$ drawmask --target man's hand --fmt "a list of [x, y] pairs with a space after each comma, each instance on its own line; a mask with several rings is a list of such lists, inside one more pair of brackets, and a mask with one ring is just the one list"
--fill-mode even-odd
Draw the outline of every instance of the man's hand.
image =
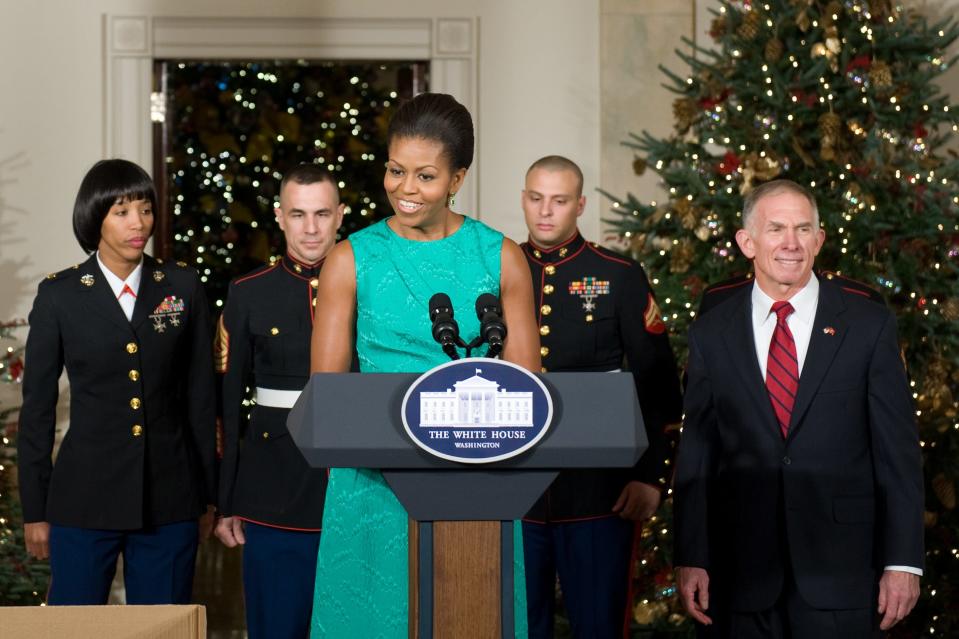
[[708, 592], [709, 578], [706, 569], [695, 567], [676, 567], [675, 572], [682, 604], [689, 615], [696, 621], [705, 625], [712, 625], [712, 620], [705, 613], [709, 606], [709, 596]]
[[887, 630], [906, 617], [911, 611], [918, 600], [920, 579], [918, 575], [902, 571], [888, 570], [883, 573], [879, 583], [878, 611], [883, 617], [880, 624], [880, 630]]
[[235, 517], [223, 517], [218, 520], [215, 530], [215, 534], [220, 541], [227, 547], [231, 548], [245, 544], [245, 537], [243, 529], [243, 521]]
[[24, 523], [24, 534], [26, 550], [28, 554], [39, 560], [43, 560], [49, 558], [49, 548], [50, 524], [46, 522]]
[[661, 492], [656, 486], [638, 481], [631, 481], [626, 485], [612, 508], [612, 512], [618, 512], [621, 518], [636, 521], [644, 521], [653, 515], [659, 506], [661, 498]]

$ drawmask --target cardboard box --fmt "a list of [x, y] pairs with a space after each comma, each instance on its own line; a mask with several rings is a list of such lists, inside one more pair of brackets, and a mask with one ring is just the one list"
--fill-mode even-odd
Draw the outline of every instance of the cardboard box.
[[117, 605], [113, 606], [66, 606], [0, 607], [0, 639], [207, 639], [205, 607], [200, 605]]

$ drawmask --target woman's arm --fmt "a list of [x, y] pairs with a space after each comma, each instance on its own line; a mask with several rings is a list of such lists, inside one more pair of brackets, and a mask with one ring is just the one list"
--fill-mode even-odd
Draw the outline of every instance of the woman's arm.
[[504, 238], [501, 259], [501, 299], [507, 331], [507, 337], [504, 343], [503, 359], [519, 365], [533, 372], [541, 372], [540, 343], [535, 314], [531, 276], [526, 259], [518, 245], [508, 238]]
[[349, 372], [351, 364], [353, 347], [356, 304], [356, 281], [355, 260], [349, 241], [342, 241], [331, 250], [324, 263], [319, 277], [311, 345], [311, 372]]

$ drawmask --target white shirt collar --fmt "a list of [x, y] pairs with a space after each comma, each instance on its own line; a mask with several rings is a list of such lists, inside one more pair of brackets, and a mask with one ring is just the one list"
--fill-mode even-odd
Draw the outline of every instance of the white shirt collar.
[[139, 294], [139, 286], [141, 282], [143, 262], [144, 261], [142, 255], [139, 263], [136, 267], [126, 279], [122, 280], [107, 267], [100, 258], [99, 251], [95, 255], [100, 268], [115, 297], [119, 298], [123, 290], [124, 285], [128, 285], [133, 292], [135, 296]]
[[[806, 285], [788, 300], [795, 310], [791, 317], [809, 326], [813, 324], [818, 304], [818, 296], [820, 285], [816, 275], [812, 274]], [[775, 301], [762, 290], [755, 279], [751, 295], [753, 322], [755, 326], [761, 325], [771, 317], [771, 308]]]

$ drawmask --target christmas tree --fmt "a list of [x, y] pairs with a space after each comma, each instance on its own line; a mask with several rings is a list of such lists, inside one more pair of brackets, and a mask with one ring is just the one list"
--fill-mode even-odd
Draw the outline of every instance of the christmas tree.
[[[49, 563], [33, 560], [27, 555], [24, 543], [22, 514], [17, 490], [16, 473], [16, 418], [18, 407], [0, 404], [0, 605], [39, 605], [44, 601], [49, 580]], [[0, 357], [0, 383], [18, 384], [22, 381], [23, 365], [23, 348], [17, 345], [9, 345], [13, 340], [13, 331], [26, 324], [21, 321], [0, 323], [0, 343], [4, 347]]]
[[[945, 147], [956, 128], [955, 109], [933, 81], [955, 60], [945, 56], [959, 31], [951, 19], [935, 24], [900, 3], [884, 0], [772, 0], [757, 2], [725, 0], [715, 15], [710, 32], [716, 47], [704, 48], [687, 41], [695, 56], [676, 51], [690, 69], [683, 75], [664, 70], [674, 93], [674, 132], [660, 139], [647, 131], [625, 143], [637, 150], [634, 171], [655, 170], [668, 194], [664, 202], [640, 202], [636, 197], [614, 198], [612, 225], [650, 274], [681, 360], [685, 359], [685, 336], [704, 286], [750, 270], [735, 244], [743, 195], [762, 181], [785, 177], [810, 187], [815, 194], [827, 239], [816, 265], [877, 287], [897, 317], [901, 344], [915, 401], [926, 473], [926, 563], [921, 600], [909, 618], [894, 629], [896, 636], [959, 636], [959, 615], [947, 605], [959, 598], [959, 563], [955, 484], [959, 474], [959, 330], [959, 225], [956, 189], [959, 161]], [[646, 533], [636, 619], [661, 627], [681, 625], [674, 587], [659, 569], [668, 563], [669, 532], [661, 517]]]
[[337, 180], [346, 212], [339, 237], [345, 237], [392, 212], [382, 188], [383, 166], [387, 158], [386, 131], [393, 110], [423, 75], [422, 64], [394, 62], [341, 63], [280, 60], [249, 62], [164, 62], [163, 81], [168, 102], [169, 148], [165, 163], [173, 245], [166, 255], [198, 269], [215, 310], [224, 304], [228, 282], [282, 253], [282, 234], [274, 221], [273, 208], [279, 197], [279, 183], [284, 172], [303, 161], [324, 164]]

